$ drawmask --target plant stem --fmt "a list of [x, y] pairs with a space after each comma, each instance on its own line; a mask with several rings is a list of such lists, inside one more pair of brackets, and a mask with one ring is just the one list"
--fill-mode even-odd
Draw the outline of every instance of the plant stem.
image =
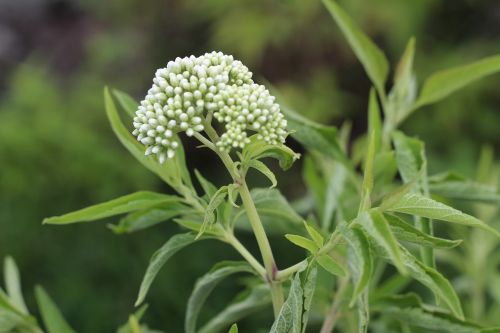
[[308, 262], [306, 258], [298, 263], [291, 266], [285, 269], [279, 271], [276, 275], [276, 279], [280, 281], [286, 280], [287, 279], [296, 272], [306, 267]]
[[257, 241], [262, 257], [267, 274], [267, 279], [271, 287], [271, 292], [273, 303], [274, 314], [277, 316], [284, 302], [283, 293], [281, 284], [276, 280], [278, 271], [266, 233], [263, 227], [247, 185], [243, 178], [239, 189], [240, 195], [250, 223]]
[[271, 295], [273, 303], [273, 308], [275, 317], [278, 315], [284, 302], [284, 298], [281, 283], [277, 281], [276, 276], [278, 271], [267, 236], [262, 224], [244, 177], [244, 175], [240, 175], [234, 163], [228, 153], [225, 151], [218, 149], [215, 143], [218, 139], [218, 135], [207, 118], [203, 123], [206, 133], [212, 142], [215, 151], [222, 161], [235, 183], [239, 185], [239, 192], [252, 229], [257, 241], [261, 254], [266, 272], [265, 277], [271, 288]]
[[323, 322], [323, 324], [321, 328], [320, 333], [331, 333], [336, 323], [339, 316], [339, 308], [341, 304], [343, 297], [344, 292], [345, 292], [348, 285], [348, 281], [349, 281], [348, 277], [340, 280], [340, 283], [329, 311]]
[[255, 258], [246, 248], [231, 232], [227, 232], [226, 237], [227, 240], [229, 244], [233, 246], [237, 252], [241, 254], [241, 255], [257, 272], [261, 277], [265, 279], [266, 277], [266, 270]]

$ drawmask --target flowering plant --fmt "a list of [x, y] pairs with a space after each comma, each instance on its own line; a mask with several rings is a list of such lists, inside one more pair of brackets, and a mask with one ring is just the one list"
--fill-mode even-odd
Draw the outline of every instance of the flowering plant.
[[[336, 328], [343, 332], [438, 332], [495, 332], [467, 319], [454, 286], [438, 269], [436, 249], [451, 250], [463, 241], [437, 237], [433, 227], [442, 221], [475, 229], [493, 252], [500, 236], [497, 228], [450, 206], [448, 202], [457, 198], [497, 205], [500, 201], [496, 189], [447, 173], [428, 176], [424, 143], [418, 139], [410, 137], [397, 130], [398, 126], [415, 111], [425, 105], [437, 102], [471, 82], [500, 70], [498, 55], [469, 65], [439, 72], [427, 79], [418, 93], [413, 64], [415, 41], [411, 39], [397, 67], [392, 88], [386, 93], [388, 63], [384, 55], [333, 0], [324, 0], [325, 5], [341, 29], [373, 84], [369, 97], [367, 133], [348, 150], [349, 127], [336, 128], [312, 122], [278, 102], [265, 86], [255, 83], [248, 68], [231, 56], [217, 52], [177, 59], [155, 73], [152, 86], [139, 104], [124, 93], [106, 88], [104, 94], [107, 115], [118, 138], [134, 157], [177, 192], [172, 195], [141, 191], [61, 216], [45, 219], [46, 224], [66, 224], [92, 221], [127, 213], [112, 229], [119, 233], [135, 232], [171, 219], [188, 231], [172, 236], [152, 257], [139, 290], [136, 305], [142, 304], [158, 272], [176, 252], [193, 243], [206, 239], [218, 240], [231, 246], [241, 257], [242, 261], [220, 262], [198, 280], [188, 301], [185, 319], [185, 332], [237, 332], [236, 323], [245, 317], [272, 307], [272, 323], [262, 323], [262, 328], [274, 333], [305, 332], [308, 327], [326, 333]], [[216, 186], [198, 172], [194, 173], [203, 193], [197, 190], [186, 164], [182, 138], [184, 134], [195, 139], [218, 156], [231, 179], [228, 184]], [[303, 173], [309, 194], [293, 205], [277, 190], [278, 179], [268, 165], [268, 158], [277, 159], [282, 169], [288, 170], [300, 156], [284, 144], [288, 134], [304, 146]], [[218, 314], [202, 325], [197, 320], [204, 303], [219, 282], [235, 273], [250, 275], [243, 293]], [[285, 236], [292, 244], [304, 250], [304, 255], [288, 267], [283, 267], [267, 236], [278, 222], [287, 229]], [[269, 179], [272, 188], [250, 190], [246, 176], [252, 168]], [[254, 236], [261, 254], [255, 255], [240, 241], [239, 234], [249, 230]], [[121, 329], [133, 332], [148, 332], [140, 323], [141, 310]], [[134, 121], [123, 124], [115, 104], [116, 100]], [[13, 291], [12, 305], [15, 310], [20, 306], [19, 295]], [[434, 299], [412, 284], [414, 280], [426, 287]], [[42, 305], [53, 307], [41, 290]], [[65, 321], [56, 313], [58, 322]]]

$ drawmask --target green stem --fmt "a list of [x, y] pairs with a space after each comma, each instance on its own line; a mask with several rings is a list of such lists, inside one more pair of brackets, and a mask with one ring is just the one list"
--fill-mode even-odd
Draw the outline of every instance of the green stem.
[[298, 263], [291, 266], [285, 269], [279, 271], [276, 275], [276, 279], [280, 281], [284, 281], [291, 277], [294, 273], [303, 269], [307, 266], [308, 262], [306, 258]]
[[239, 191], [242, 201], [260, 250], [266, 272], [265, 277], [271, 288], [271, 295], [273, 303], [274, 315], [277, 316], [284, 302], [283, 290], [280, 282], [275, 278], [278, 271], [267, 236], [262, 224], [249, 190], [245, 180], [244, 175], [240, 175], [234, 163], [228, 153], [217, 148], [215, 144], [219, 137], [207, 118], [203, 123], [206, 133], [213, 144], [214, 150], [220, 158], [231, 176], [234, 182], [239, 185]]
[[232, 245], [235, 250], [255, 269], [260, 276], [264, 279], [266, 278], [266, 270], [255, 258], [246, 248], [231, 232], [227, 232], [226, 237], [227, 242]]
[[271, 287], [271, 292], [273, 303], [274, 314], [277, 316], [284, 302], [283, 293], [281, 284], [277, 280], [277, 274], [278, 270], [273, 256], [269, 241], [266, 234], [246, 183], [243, 178], [239, 189], [240, 195], [248, 217], [251, 226], [257, 241], [262, 257], [267, 274], [267, 279]]

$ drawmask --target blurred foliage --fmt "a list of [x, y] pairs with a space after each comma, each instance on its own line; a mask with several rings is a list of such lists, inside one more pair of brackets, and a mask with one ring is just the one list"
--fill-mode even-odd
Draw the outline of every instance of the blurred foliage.
[[[141, 96], [148, 86], [152, 72], [172, 58], [214, 49], [233, 54], [248, 64], [257, 75], [274, 83], [294, 108], [311, 118], [326, 123], [339, 124], [347, 118], [353, 120], [353, 133], [359, 133], [365, 126], [365, 113], [369, 83], [357, 61], [319, 1], [279, 0], [142, 1], [132, 0], [96, 1], [42, 1], [19, 0], [0, 6], [0, 36], [6, 47], [0, 48], [1, 91], [0, 110], [0, 257], [10, 254], [15, 257], [23, 273], [25, 287], [41, 282], [57, 301], [72, 324], [85, 332], [108, 332], [127, 319], [149, 255], [171, 231], [169, 226], [131, 236], [117, 237], [102, 224], [61, 229], [40, 227], [43, 216], [54, 215], [139, 189], [161, 189], [161, 183], [130, 157], [113, 136], [105, 117], [102, 102], [102, 86], [107, 83]], [[416, 70], [424, 74], [499, 52], [500, 32], [500, 3], [495, 0], [465, 0], [449, 1], [347, 0], [340, 3], [385, 50], [394, 64], [410, 35], [417, 38]], [[427, 143], [431, 172], [449, 165], [467, 175], [474, 175], [480, 147], [487, 141], [500, 154], [499, 124], [500, 76], [489, 78], [438, 104], [420, 111], [409, 119], [403, 128], [410, 134], [419, 136]], [[169, 269], [162, 273], [151, 303], [147, 321], [154, 327], [166, 327], [170, 331], [181, 331], [186, 298], [196, 278], [217, 260], [228, 259], [224, 246], [215, 245], [200, 256], [196, 246], [175, 257], [169, 267], [175, 267], [175, 274], [186, 279], [174, 279]], [[202, 153], [191, 151], [194, 166], [201, 166], [217, 178], [218, 167]], [[291, 182], [299, 177], [290, 176], [281, 180], [288, 195], [303, 191], [302, 186]], [[227, 300], [230, 291], [222, 289], [220, 299], [212, 300], [215, 309]], [[242, 322], [240, 331], [252, 331], [252, 322]], [[201, 260], [188, 262], [182, 259], [195, 257]], [[279, 258], [286, 265], [290, 258]], [[280, 246], [284, 240], [274, 240]]]

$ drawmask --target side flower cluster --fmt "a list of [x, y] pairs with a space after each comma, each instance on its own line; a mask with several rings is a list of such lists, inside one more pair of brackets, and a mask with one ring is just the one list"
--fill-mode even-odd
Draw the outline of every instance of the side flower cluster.
[[254, 83], [252, 79], [252, 73], [239, 61], [220, 52], [213, 52], [197, 57], [191, 56], [170, 61], [165, 68], [157, 70], [152, 86], [136, 112], [133, 123], [134, 127], [133, 135], [146, 147], [146, 155], [155, 154], [161, 163], [175, 155], [175, 150], [179, 145], [176, 134], [183, 132], [190, 137], [196, 132], [203, 132], [208, 114], [224, 125], [224, 131], [216, 144], [221, 149], [242, 148], [249, 142], [248, 131], [257, 132], [257, 138], [271, 144], [283, 143], [287, 134], [286, 128], [287, 123], [275, 99], [264, 86]]

